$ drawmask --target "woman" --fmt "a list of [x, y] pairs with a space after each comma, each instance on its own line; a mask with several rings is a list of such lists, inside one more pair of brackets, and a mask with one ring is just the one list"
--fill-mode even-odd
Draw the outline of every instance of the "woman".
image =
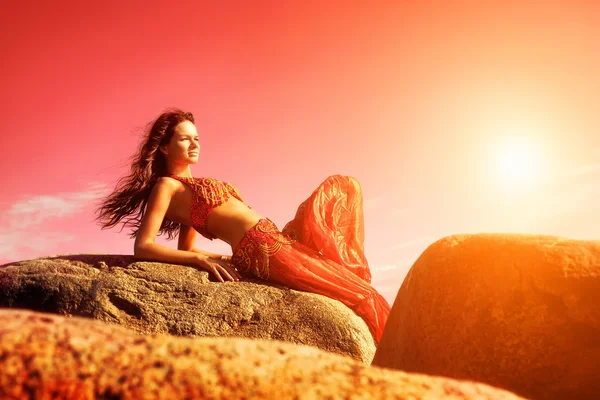
[[[239, 281], [242, 273], [269, 280], [294, 289], [322, 294], [340, 301], [352, 309], [365, 321], [378, 344], [390, 309], [389, 303], [370, 285], [371, 276], [363, 248], [364, 236], [361, 188], [354, 178], [337, 175], [328, 177], [298, 209], [295, 217], [280, 232], [275, 224], [246, 205], [236, 188], [232, 184], [207, 177], [203, 178], [192, 177], [189, 165], [197, 163], [200, 147], [193, 114], [177, 109], [170, 109], [159, 116], [153, 123], [132, 165], [132, 172], [121, 187], [104, 200], [97, 218], [105, 220], [102, 229], [110, 228], [137, 210], [137, 216], [128, 218], [123, 224], [136, 228], [130, 236], [135, 239], [134, 258], [189, 265], [213, 273], [219, 281]], [[232, 258], [194, 248], [197, 232], [211, 240], [217, 238], [228, 243], [234, 252]], [[178, 230], [178, 250], [155, 243], [155, 236], [165, 232], [171, 240]]]

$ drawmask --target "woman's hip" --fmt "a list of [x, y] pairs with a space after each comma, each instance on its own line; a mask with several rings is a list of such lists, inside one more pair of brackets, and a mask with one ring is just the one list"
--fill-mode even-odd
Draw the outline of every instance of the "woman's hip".
[[267, 218], [261, 218], [258, 222], [247, 231], [242, 239], [235, 247], [233, 251], [232, 261], [236, 267], [243, 271], [254, 270], [254, 274], [263, 279], [268, 279], [269, 258], [278, 253], [282, 246], [291, 244], [296, 241], [280, 231], [274, 222]]

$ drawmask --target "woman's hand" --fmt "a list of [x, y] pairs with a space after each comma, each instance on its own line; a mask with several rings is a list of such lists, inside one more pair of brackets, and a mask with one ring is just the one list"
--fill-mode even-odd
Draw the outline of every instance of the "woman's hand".
[[203, 255], [199, 255], [198, 260], [196, 264], [201, 268], [209, 272], [212, 272], [221, 282], [225, 282], [221, 274], [226, 278], [231, 281], [239, 281], [241, 275], [237, 271], [231, 261], [231, 257], [223, 256], [219, 258], [208, 257]]

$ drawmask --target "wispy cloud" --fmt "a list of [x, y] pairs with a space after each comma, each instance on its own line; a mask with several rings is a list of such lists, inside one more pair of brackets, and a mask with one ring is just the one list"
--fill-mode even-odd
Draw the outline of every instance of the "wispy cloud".
[[563, 177], [577, 177], [585, 175], [596, 174], [600, 174], [600, 163], [593, 163], [589, 164], [582, 165], [568, 169], [563, 173]]
[[13, 204], [4, 214], [0, 219], [6, 220], [10, 229], [21, 229], [40, 224], [49, 219], [60, 218], [79, 213], [90, 204], [91, 200], [97, 199], [105, 193], [104, 185], [100, 184], [92, 184], [86, 189], [82, 191], [57, 193], [59, 194], [33, 196], [27, 197]]
[[376, 271], [390, 271], [395, 270], [399, 267], [398, 266], [393, 264], [389, 264], [387, 265], [377, 266], [373, 267], [373, 270]]
[[44, 253], [50, 254], [59, 244], [72, 241], [76, 239], [76, 235], [60, 232], [40, 232], [38, 231], [30, 233], [23, 231], [17, 231], [8, 233], [4, 232], [0, 232], [0, 263], [10, 262], [19, 260], [33, 258], [29, 255]]
[[106, 184], [95, 183], [87, 186], [84, 190], [54, 194], [47, 194], [35, 196], [27, 196], [11, 205], [8, 209], [0, 212], [0, 262], [7, 262], [27, 258], [31, 258], [30, 254], [51, 253], [60, 244], [77, 239], [75, 235], [66, 232], [47, 230], [48, 221], [53, 220], [53, 225], [56, 226], [55, 220], [78, 214], [95, 200], [104, 195], [106, 191]]
[[409, 215], [411, 208], [402, 208], [390, 206], [390, 205], [395, 203], [389, 199], [389, 196], [382, 196], [384, 195], [365, 199], [363, 202], [363, 210], [368, 210], [386, 207], [386, 215], [390, 217], [403, 217]]
[[412, 257], [407, 258], [401, 259], [391, 264], [377, 265], [371, 265], [372, 277], [372, 285], [387, 299], [392, 302], [399, 288], [415, 261]]
[[395, 250], [396, 249], [400, 249], [407, 248], [419, 245], [428, 245], [432, 243], [435, 239], [435, 237], [431, 235], [426, 235], [428, 236], [423, 236], [419, 237], [399, 243], [390, 247], [389, 249]]
[[413, 263], [406, 263], [400, 262], [392, 266], [394, 268], [386, 268], [387, 266], [373, 268], [372, 281], [372, 285], [387, 299], [391, 306], [396, 296], [396, 295]]

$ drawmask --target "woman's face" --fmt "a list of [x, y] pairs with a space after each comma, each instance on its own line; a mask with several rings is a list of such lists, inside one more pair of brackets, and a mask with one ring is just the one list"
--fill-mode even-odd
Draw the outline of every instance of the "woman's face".
[[167, 150], [163, 152], [168, 159], [172, 161], [185, 161], [193, 163], [197, 162], [199, 155], [200, 148], [199, 139], [195, 125], [189, 121], [185, 121], [178, 124], [168, 145], [162, 148]]

